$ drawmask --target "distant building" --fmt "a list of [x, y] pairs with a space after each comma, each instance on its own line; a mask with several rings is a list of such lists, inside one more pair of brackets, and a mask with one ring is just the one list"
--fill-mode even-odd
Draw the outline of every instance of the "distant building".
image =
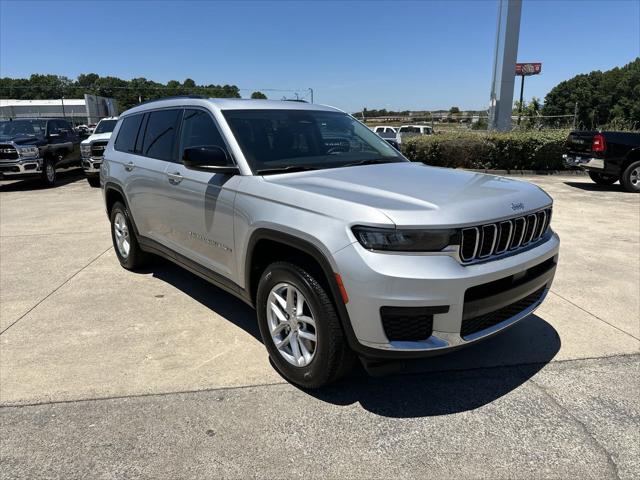
[[118, 115], [117, 102], [112, 98], [84, 94], [84, 99], [40, 99], [32, 100], [10, 99], [0, 99], [0, 119], [32, 117], [66, 117], [75, 124], [86, 124], [97, 123], [101, 118]]

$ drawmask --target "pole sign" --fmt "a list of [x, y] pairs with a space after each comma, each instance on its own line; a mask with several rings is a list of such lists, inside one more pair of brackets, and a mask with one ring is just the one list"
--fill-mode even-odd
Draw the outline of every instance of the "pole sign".
[[541, 73], [541, 63], [516, 63], [516, 75], [527, 76], [532, 75], [536, 75]]

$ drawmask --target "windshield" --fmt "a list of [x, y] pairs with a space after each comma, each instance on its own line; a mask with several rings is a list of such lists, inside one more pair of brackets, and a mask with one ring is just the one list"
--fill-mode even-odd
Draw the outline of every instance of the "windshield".
[[12, 137], [21, 136], [45, 136], [46, 121], [42, 120], [15, 120], [11, 121], [0, 122], [0, 135]]
[[340, 167], [354, 164], [399, 162], [407, 161], [401, 154], [368, 128], [346, 114], [338, 112], [295, 110], [264, 110], [228, 110], [223, 113], [249, 164], [254, 173], [287, 169], [320, 169]]
[[103, 120], [98, 123], [98, 124], [94, 131], [94, 134], [107, 133], [111, 132], [114, 130], [116, 123], [117, 125], [117, 120]]

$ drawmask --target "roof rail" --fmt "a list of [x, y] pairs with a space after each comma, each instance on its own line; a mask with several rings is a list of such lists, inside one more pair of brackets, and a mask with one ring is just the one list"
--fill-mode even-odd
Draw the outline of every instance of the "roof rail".
[[196, 99], [204, 99], [208, 98], [200, 95], [178, 95], [176, 96], [171, 96], [154, 99], [148, 100], [140, 103], [135, 106], [143, 105], [159, 101], [178, 99], [183, 99], [187, 98]]

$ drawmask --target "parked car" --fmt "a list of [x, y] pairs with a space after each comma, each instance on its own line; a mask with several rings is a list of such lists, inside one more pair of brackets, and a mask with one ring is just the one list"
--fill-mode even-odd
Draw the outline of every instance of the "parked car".
[[80, 148], [82, 159], [82, 167], [89, 184], [94, 187], [99, 187], [100, 183], [99, 173], [103, 158], [104, 151], [117, 122], [117, 116], [101, 119], [95, 128], [93, 133], [86, 139], [81, 142]]
[[56, 183], [57, 170], [78, 165], [80, 160], [79, 146], [80, 140], [72, 127], [67, 120], [54, 118], [24, 118], [0, 122], [0, 179], [17, 179], [31, 177], [40, 177], [45, 185], [52, 186]]
[[370, 372], [389, 360], [419, 357], [448, 352], [496, 334], [532, 313], [546, 297], [555, 273], [560, 240], [550, 227], [552, 200], [543, 190], [524, 181], [412, 163], [355, 118], [334, 108], [313, 104], [258, 100], [175, 98], [145, 103], [123, 113], [106, 148], [101, 175], [115, 252], [122, 267], [133, 270], [143, 266], [151, 253], [166, 257], [255, 307], [262, 339], [275, 367], [287, 380], [307, 388], [320, 387], [347, 372], [358, 355]]
[[400, 127], [397, 132], [396, 137], [396, 142], [401, 145], [402, 139], [414, 136], [425, 135], [429, 135], [433, 134], [433, 130], [430, 126], [420, 125], [406, 125]]
[[375, 126], [372, 130], [382, 138], [386, 140], [389, 139], [395, 140], [396, 139], [397, 129], [393, 127], [387, 126]]
[[640, 193], [640, 133], [603, 131], [572, 131], [567, 138], [566, 149], [567, 153], [563, 155], [566, 165], [584, 169], [595, 183], [602, 185], [611, 185], [618, 181], [629, 192]]

